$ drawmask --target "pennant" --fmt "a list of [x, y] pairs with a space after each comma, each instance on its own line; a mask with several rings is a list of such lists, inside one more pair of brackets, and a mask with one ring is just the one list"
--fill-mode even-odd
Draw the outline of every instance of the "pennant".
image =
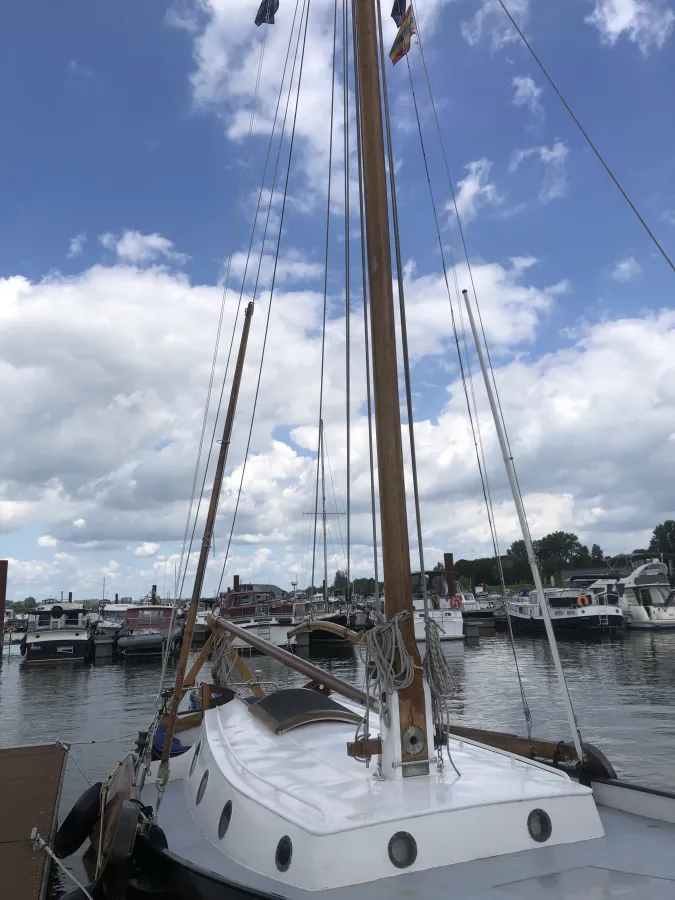
[[412, 4], [408, 9], [402, 21], [389, 55], [391, 60], [394, 65], [404, 57], [409, 52], [410, 48], [412, 35], [416, 33], [415, 23], [413, 15]]
[[400, 28], [406, 13], [405, 0], [394, 0], [394, 4], [391, 12], [391, 16], [398, 28]]
[[279, 8], [279, 0], [262, 0], [255, 19], [256, 26], [259, 26], [265, 23], [270, 24], [274, 24], [274, 16]]

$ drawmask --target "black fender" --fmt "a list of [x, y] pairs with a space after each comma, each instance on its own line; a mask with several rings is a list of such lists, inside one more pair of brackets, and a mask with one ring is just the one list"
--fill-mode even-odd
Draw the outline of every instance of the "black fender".
[[57, 831], [54, 843], [54, 852], [58, 858], [63, 859], [72, 855], [82, 846], [91, 833], [99, 817], [102, 782], [97, 782], [85, 791], [76, 802]]

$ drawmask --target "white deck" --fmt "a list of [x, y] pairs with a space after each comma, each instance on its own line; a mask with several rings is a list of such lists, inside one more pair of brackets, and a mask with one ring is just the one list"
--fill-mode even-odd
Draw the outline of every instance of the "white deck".
[[[432, 762], [429, 777], [376, 780], [374, 760], [370, 768], [346, 755], [346, 743], [354, 738], [354, 726], [340, 723], [317, 723], [300, 727], [284, 735], [276, 735], [254, 718], [244, 703], [238, 700], [206, 713], [200, 736], [201, 746], [191, 777], [189, 773], [195, 750], [172, 762], [172, 779], [183, 779], [185, 802], [203, 839], [219, 849], [220, 854], [252, 871], [310, 891], [363, 883], [399, 874], [388, 856], [388, 842], [396, 831], [412, 833], [419, 850], [407, 873], [498, 855], [600, 837], [604, 834], [591, 791], [571, 781], [564, 773], [468, 742], [451, 742], [453, 757], [461, 778], [447, 762], [440, 772]], [[553, 834], [547, 844], [537, 844], [528, 834], [527, 817], [534, 808], [543, 808], [553, 821]], [[293, 841], [293, 863], [287, 872], [279, 874], [274, 863], [277, 844], [285, 834]], [[226, 801], [231, 800], [238, 823], [220, 840], [216, 829]], [[209, 774], [201, 803], [195, 803], [200, 784], [207, 769]], [[371, 733], [378, 734], [377, 717], [372, 716]]]

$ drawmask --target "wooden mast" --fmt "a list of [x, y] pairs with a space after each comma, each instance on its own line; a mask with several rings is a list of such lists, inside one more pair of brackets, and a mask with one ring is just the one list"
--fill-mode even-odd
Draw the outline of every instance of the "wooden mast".
[[168, 764], [171, 746], [174, 734], [179, 705], [182, 698], [184, 680], [208, 558], [212, 542], [216, 516], [236, 409], [254, 304], [250, 301], [245, 312], [245, 318], [224, 426], [204, 532], [189, 610], [182, 643], [180, 659], [177, 669], [171, 707], [166, 732], [158, 781], [165, 781], [168, 776]]
[[[356, 0], [356, 52], [360, 84], [363, 167], [371, 311], [373, 371], [383, 564], [386, 610], [389, 619], [399, 612], [408, 611], [411, 615], [400, 623], [405, 645], [413, 661], [415, 672], [412, 685], [398, 693], [403, 762], [427, 761], [434, 750], [428, 746], [421, 661], [414, 634], [412, 594], [403, 461], [390, 243], [388, 198], [386, 178], [375, 0]], [[427, 774], [429, 765], [403, 766], [403, 775]], [[414, 753], [410, 752], [410, 734], [416, 735], [413, 744]]]

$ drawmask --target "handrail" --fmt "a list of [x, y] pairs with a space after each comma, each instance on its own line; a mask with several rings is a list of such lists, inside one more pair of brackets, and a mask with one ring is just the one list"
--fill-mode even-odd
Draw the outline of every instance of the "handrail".
[[253, 633], [252, 630], [242, 628], [226, 618], [207, 616], [207, 623], [212, 631], [227, 632], [263, 653], [305, 676], [324, 685], [332, 690], [353, 701], [364, 706], [368, 706], [375, 711], [379, 711], [379, 704], [377, 699], [307, 661]]

